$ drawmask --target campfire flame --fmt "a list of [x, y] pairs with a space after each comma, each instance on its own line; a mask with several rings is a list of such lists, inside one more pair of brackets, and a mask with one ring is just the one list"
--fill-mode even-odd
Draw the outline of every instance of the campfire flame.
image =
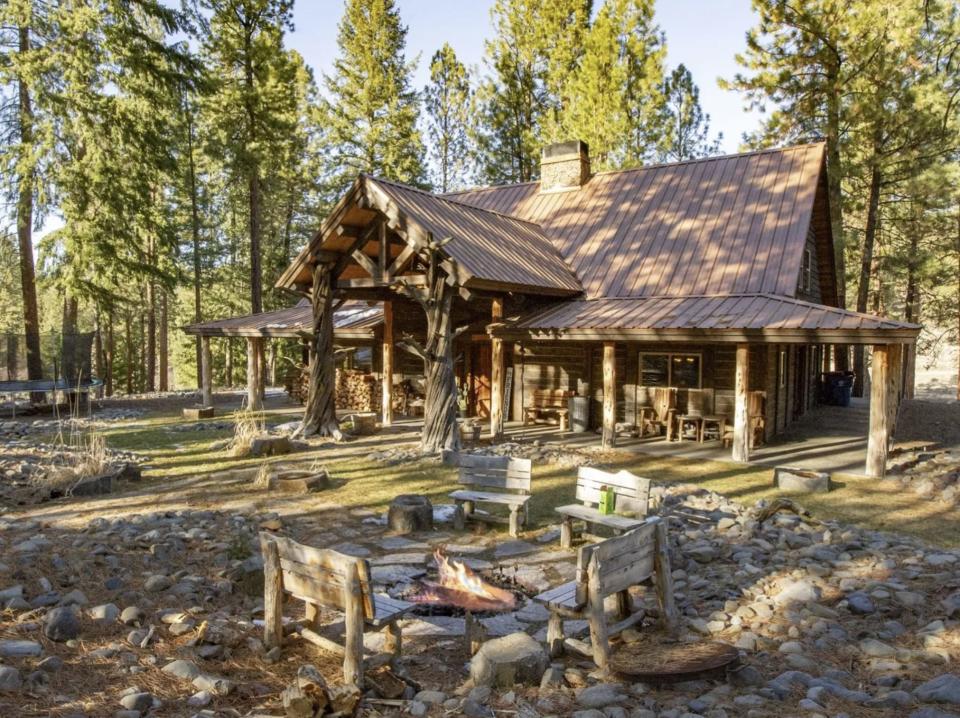
[[423, 581], [423, 590], [411, 599], [416, 602], [458, 606], [467, 610], [511, 610], [516, 604], [516, 596], [511, 592], [489, 584], [462, 562], [449, 559], [439, 547], [434, 553], [438, 568], [437, 582]]

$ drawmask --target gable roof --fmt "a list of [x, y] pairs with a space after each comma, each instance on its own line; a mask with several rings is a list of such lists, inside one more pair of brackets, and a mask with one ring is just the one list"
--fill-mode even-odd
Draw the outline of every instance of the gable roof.
[[768, 293], [794, 297], [817, 186], [824, 163], [824, 144], [805, 145], [596, 174], [579, 190], [542, 193], [538, 182], [446, 194], [448, 200], [514, 216], [539, 224], [581, 281], [587, 298]]
[[[298, 338], [311, 335], [313, 331], [312, 305], [308, 299], [302, 299], [294, 306], [283, 309], [192, 324], [184, 327], [184, 332], [189, 335], [226, 337], [235, 336]], [[372, 338], [374, 328], [383, 322], [383, 305], [371, 305], [361, 301], [347, 301], [333, 313], [335, 336], [341, 338]]]
[[381, 190], [393, 205], [403, 213], [408, 223], [415, 223], [424, 232], [430, 233], [435, 241], [452, 237], [442, 250], [467, 274], [462, 283], [467, 287], [485, 288], [492, 283], [507, 289], [537, 293], [575, 295], [582, 291], [581, 285], [555, 246], [538, 225], [526, 220], [502, 214], [492, 209], [476, 207], [391, 181], [365, 176], [368, 194]]

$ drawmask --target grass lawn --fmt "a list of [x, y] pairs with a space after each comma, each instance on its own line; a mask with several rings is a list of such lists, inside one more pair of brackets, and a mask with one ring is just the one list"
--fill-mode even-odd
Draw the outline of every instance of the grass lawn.
[[[396, 444], [387, 439], [378, 441], [351, 442], [269, 460], [306, 466], [316, 462], [327, 467], [336, 481], [335, 488], [310, 497], [282, 498], [265, 493], [255, 501], [259, 509], [268, 509], [275, 501], [288, 507], [313, 501], [353, 508], [383, 509], [398, 493], [423, 493], [436, 503], [446, 503], [455, 478], [455, 471], [430, 460], [390, 466], [365, 459], [370, 450]], [[902, 491], [896, 481], [881, 481], [851, 476], [834, 476], [837, 488], [828, 494], [805, 495], [798, 500], [817, 517], [838, 520], [870, 528], [911, 534], [931, 543], [946, 546], [960, 546], [960, 510], [918, 498], [913, 492]], [[145, 473], [151, 490], [157, 492], [159, 505], [164, 502], [165, 486], [171, 479], [202, 476], [227, 469], [257, 468], [262, 460], [234, 459], [225, 451], [210, 451], [211, 442], [230, 436], [230, 431], [171, 432], [169, 427], [181, 421], [178, 416], [169, 415], [140, 420], [130, 427], [119, 426], [106, 432], [109, 447], [136, 451], [148, 457], [151, 469]], [[662, 483], [689, 483], [713, 490], [746, 504], [779, 495], [772, 488], [772, 470], [764, 467], [744, 467], [736, 464], [621, 452], [604, 468], [625, 469]], [[535, 526], [553, 522], [553, 507], [573, 501], [576, 471], [549, 465], [535, 465], [531, 517]], [[209, 503], [214, 506], [239, 490], [249, 501], [251, 489], [242, 484], [224, 487], [224, 493], [207, 491]], [[266, 414], [267, 421], [289, 421], [290, 414]]]

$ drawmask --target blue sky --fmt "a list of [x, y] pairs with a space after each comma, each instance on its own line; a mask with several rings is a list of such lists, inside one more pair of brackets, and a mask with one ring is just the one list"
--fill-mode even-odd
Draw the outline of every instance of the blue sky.
[[[682, 62], [688, 67], [700, 89], [701, 106], [711, 117], [711, 132], [723, 132], [722, 151], [736, 152], [743, 132], [755, 129], [760, 121], [757, 114], [745, 112], [743, 98], [736, 93], [719, 90], [717, 77], [732, 77], [738, 68], [733, 56], [745, 47], [745, 33], [755, 23], [749, 0], [657, 0], [656, 20], [667, 36], [668, 70]], [[408, 28], [407, 45], [408, 60], [420, 55], [415, 77], [415, 85], [420, 89], [427, 81], [429, 57], [446, 41], [450, 42], [463, 62], [470, 66], [482, 66], [485, 39], [492, 34], [490, 15], [491, 0], [397, 0], [402, 19]], [[343, 8], [342, 0], [298, 0], [294, 13], [295, 31], [288, 37], [288, 45], [298, 50], [315, 72], [319, 81], [321, 73], [330, 71], [336, 52], [337, 27]], [[602, 0], [594, 0], [596, 7]]]

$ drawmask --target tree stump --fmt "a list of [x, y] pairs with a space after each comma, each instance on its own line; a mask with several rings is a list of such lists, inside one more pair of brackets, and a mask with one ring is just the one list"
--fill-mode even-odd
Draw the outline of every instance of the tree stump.
[[433, 530], [433, 508], [431, 502], [426, 497], [418, 495], [399, 495], [391, 502], [388, 513], [388, 525], [391, 530], [399, 534], [406, 534]]

